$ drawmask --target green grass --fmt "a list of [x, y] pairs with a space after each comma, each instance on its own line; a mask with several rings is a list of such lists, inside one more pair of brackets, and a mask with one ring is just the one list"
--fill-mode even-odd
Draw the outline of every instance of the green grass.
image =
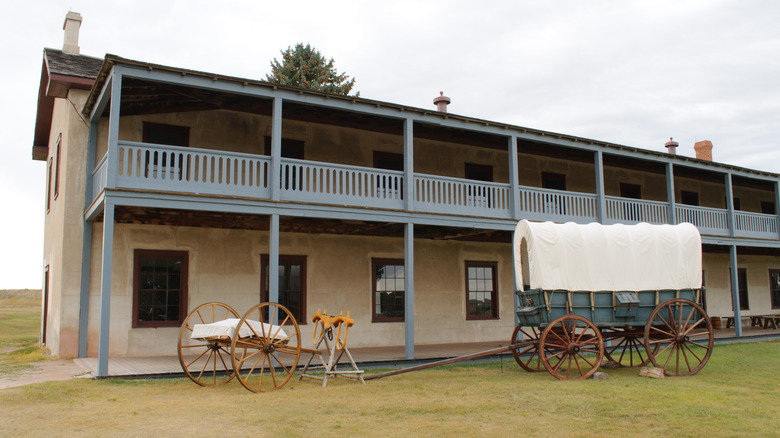
[[[236, 380], [217, 387], [202, 388], [185, 379], [145, 380], [81, 380], [45, 383], [1, 390], [0, 416], [9, 435], [143, 435], [202, 435], [310, 436], [324, 431], [362, 436], [516, 436], [521, 434], [531, 436], [776, 436], [776, 421], [780, 416], [780, 380], [777, 376], [780, 342], [717, 345], [710, 361], [700, 373], [691, 377], [652, 379], [638, 377], [638, 368], [609, 369], [609, 381], [558, 381], [546, 373], [526, 373], [512, 362], [449, 366], [375, 380], [363, 385], [344, 379], [333, 380], [323, 389], [318, 382], [293, 380], [278, 391], [261, 394], [248, 393]], [[31, 433], [28, 424], [37, 425]]]
[[44, 361], [48, 358], [38, 344], [38, 334], [40, 330], [40, 291], [28, 290], [2, 290], [0, 294], [0, 377], [7, 377], [32, 368], [28, 363]]
[[[658, 379], [640, 378], [636, 368], [607, 369], [609, 380], [560, 381], [545, 373], [526, 373], [510, 359], [499, 363], [473, 364], [443, 367], [370, 381], [364, 385], [342, 378], [329, 381], [327, 389], [315, 381], [297, 381], [297, 375], [282, 389], [261, 395], [248, 392], [235, 380], [217, 387], [199, 387], [187, 379], [98, 380], [76, 379], [0, 389], [0, 436], [194, 436], [205, 437], [242, 436], [312, 436], [324, 433], [363, 436], [563, 436], [592, 437], [703, 436], [712, 437], [753, 436], [777, 436], [777, 420], [780, 416], [780, 342], [717, 345], [708, 364], [696, 376]], [[40, 307], [4, 307], [0, 299], [0, 376], [5, 372], [22, 372], [26, 362], [38, 360], [37, 338]]]

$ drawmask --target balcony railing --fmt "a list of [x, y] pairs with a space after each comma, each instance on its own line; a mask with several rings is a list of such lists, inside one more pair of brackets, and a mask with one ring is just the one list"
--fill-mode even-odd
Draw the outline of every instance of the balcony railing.
[[570, 192], [520, 186], [520, 209], [524, 218], [535, 220], [546, 220], [562, 222], [567, 221], [586, 223], [597, 221], [597, 197], [593, 194]]
[[454, 214], [460, 214], [504, 218], [510, 218], [510, 188], [509, 184], [485, 182], [430, 175], [415, 174], [414, 181], [415, 209], [421, 211]]
[[[115, 184], [117, 188], [161, 191], [175, 193], [224, 195], [257, 199], [269, 199], [271, 195], [270, 178], [270, 157], [258, 155], [120, 141], [116, 161]], [[336, 205], [404, 210], [404, 172], [283, 158], [281, 162], [280, 199], [286, 201], [321, 203]], [[510, 185], [414, 173], [413, 181], [414, 211], [504, 219], [512, 219]], [[592, 194], [519, 186], [519, 217], [533, 220], [570, 221], [585, 223], [598, 221], [598, 197]], [[660, 224], [668, 222], [668, 204], [664, 202], [621, 198], [608, 196], [605, 200], [605, 222], [610, 223], [629, 223], [646, 222]], [[677, 204], [675, 208], [676, 222], [689, 222], [697, 226], [702, 234], [730, 236], [728, 210]], [[734, 225], [735, 235], [739, 237], [778, 239], [778, 217], [773, 215], [736, 211]], [[94, 200], [107, 185], [109, 157], [105, 155], [97, 164], [92, 174], [92, 194]]]

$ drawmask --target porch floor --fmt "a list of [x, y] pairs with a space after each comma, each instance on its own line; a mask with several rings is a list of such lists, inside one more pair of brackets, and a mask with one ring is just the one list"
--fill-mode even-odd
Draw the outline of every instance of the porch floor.
[[[411, 361], [404, 358], [405, 350], [403, 346], [389, 347], [373, 347], [349, 348], [357, 363], [370, 366], [397, 367], [409, 362], [428, 361], [443, 359], [474, 353], [508, 345], [508, 340], [498, 341], [486, 342], [422, 345], [415, 345], [415, 358]], [[118, 357], [109, 359], [108, 377], [128, 377], [178, 375], [183, 373], [177, 356], [160, 356], [156, 357]], [[740, 339], [736, 337], [734, 328], [715, 330], [716, 343], [741, 342], [780, 338], [780, 329], [773, 330], [747, 326], [743, 326], [743, 335]], [[98, 358], [94, 357], [73, 359], [74, 363], [82, 368], [84, 372], [97, 375]], [[301, 353], [300, 367], [309, 359], [307, 354]], [[507, 351], [504, 356], [512, 356]]]

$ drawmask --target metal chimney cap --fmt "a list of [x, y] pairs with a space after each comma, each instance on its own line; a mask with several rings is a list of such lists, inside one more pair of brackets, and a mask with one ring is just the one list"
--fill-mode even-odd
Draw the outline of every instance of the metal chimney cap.
[[451, 99], [448, 97], [443, 95], [443, 91], [440, 91], [440, 96], [434, 98], [433, 103], [437, 106], [437, 110], [441, 112], [447, 112], [447, 105], [451, 104]]
[[672, 137], [671, 136], [669, 142], [667, 142], [665, 143], [665, 147], [669, 148], [674, 147], [678, 147], [679, 145], [679, 143], [674, 141]]

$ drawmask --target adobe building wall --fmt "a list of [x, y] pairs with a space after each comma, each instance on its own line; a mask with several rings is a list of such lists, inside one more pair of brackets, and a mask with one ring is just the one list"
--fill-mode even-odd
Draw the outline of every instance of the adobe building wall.
[[[772, 313], [769, 277], [769, 269], [780, 270], [780, 258], [769, 256], [743, 256], [738, 254], [738, 269], [746, 268], [747, 273], [749, 310], [741, 310], [742, 316]], [[731, 295], [730, 262], [728, 254], [705, 254], [703, 256], [703, 267], [705, 278], [706, 289], [707, 311], [709, 315], [724, 317], [733, 315]]]
[[[241, 314], [260, 302], [260, 256], [268, 253], [268, 233], [264, 231], [230, 230], [201, 228], [118, 224], [115, 230], [111, 302], [110, 351], [111, 356], [147, 356], [175, 354], [179, 328], [132, 328], [133, 254], [135, 249], [182, 250], [189, 252], [189, 311], [204, 302], [219, 301], [229, 304]], [[506, 244], [436, 241], [417, 239], [415, 243], [415, 343], [420, 344], [481, 341], [503, 341], [511, 336], [514, 323], [514, 303], [511, 246]], [[371, 258], [403, 258], [403, 239], [357, 236], [282, 233], [280, 240], [281, 255], [306, 255], [307, 318], [320, 309], [327, 309], [331, 313], [341, 310], [350, 311], [356, 323], [349, 334], [351, 346], [404, 345], [404, 326], [402, 322], [372, 323]], [[466, 321], [465, 261], [493, 261], [498, 263], [499, 319]], [[89, 356], [97, 355], [100, 297], [99, 282], [102, 224], [95, 224], [94, 234], [89, 316]], [[299, 321], [305, 343], [311, 337], [313, 325], [307, 321]]]
[[[67, 99], [55, 99], [47, 163], [52, 160], [51, 179], [46, 189], [51, 191], [49, 209], [45, 219], [43, 269], [49, 266], [49, 305], [47, 323], [46, 345], [54, 355], [62, 357], [73, 357], [77, 355], [78, 345], [78, 322], [81, 268], [81, 260], [86, 162], [86, 147], [88, 131], [76, 108], [81, 108], [88, 94], [83, 90], [70, 90]], [[59, 167], [59, 191], [55, 198], [56, 167]], [[57, 139], [61, 134], [60, 163], [57, 163]]]

